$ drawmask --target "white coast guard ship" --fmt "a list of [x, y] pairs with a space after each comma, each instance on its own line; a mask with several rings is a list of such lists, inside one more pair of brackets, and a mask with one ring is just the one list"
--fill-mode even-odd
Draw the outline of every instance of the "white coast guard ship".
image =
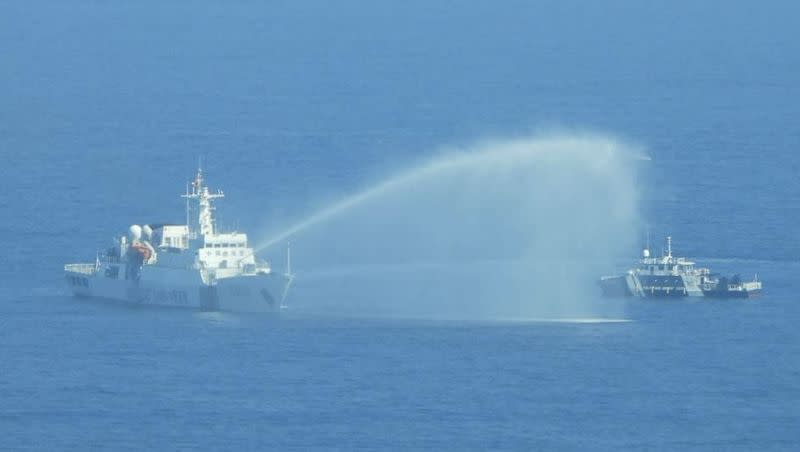
[[707, 268], [696, 267], [695, 263], [682, 257], [675, 257], [672, 253], [672, 238], [668, 236], [666, 253], [660, 257], [651, 257], [649, 246], [643, 250], [643, 257], [636, 266], [622, 275], [600, 277], [599, 284], [605, 296], [634, 296], [646, 298], [689, 297], [734, 298], [753, 298], [761, 293], [762, 285], [757, 276], [751, 281], [742, 281], [739, 275], [724, 277], [712, 272]]
[[252, 248], [248, 246], [247, 235], [242, 233], [221, 233], [217, 231], [213, 213], [212, 201], [224, 196], [221, 190], [213, 194], [204, 183], [201, 169], [185, 193], [187, 225], [164, 224], [130, 225], [128, 236], [115, 237], [114, 245], [92, 263], [70, 264], [65, 266], [66, 282], [76, 296], [101, 298], [138, 304], [191, 308], [205, 310], [250, 311], [260, 312], [277, 310], [282, 307], [292, 280], [288, 248], [286, 274], [274, 273], [269, 264], [256, 259]]

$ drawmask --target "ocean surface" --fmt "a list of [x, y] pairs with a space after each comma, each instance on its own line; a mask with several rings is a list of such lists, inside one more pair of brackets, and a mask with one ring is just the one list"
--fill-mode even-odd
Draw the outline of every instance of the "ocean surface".
[[[251, 450], [255, 449], [604, 450], [800, 450], [800, 243], [797, 226], [800, 219], [800, 41], [797, 2], [481, 1], [104, 2], [86, 1], [35, 2], [11, 0], [0, 3], [0, 235], [5, 241], [0, 260], [0, 450]], [[577, 300], [596, 309], [531, 316], [412, 315], [391, 309], [411, 297], [402, 290], [457, 268], [503, 268], [493, 260], [425, 263], [304, 258], [294, 264], [297, 279], [287, 311], [273, 315], [178, 311], [111, 305], [71, 297], [63, 282], [63, 264], [88, 260], [132, 223], [183, 221], [182, 194], [201, 157], [212, 187], [225, 189], [219, 221], [260, 241], [325, 205], [428, 158], [438, 149], [484, 139], [522, 136], [543, 129], [599, 131], [639, 144], [650, 159], [637, 164], [639, 225], [647, 225], [655, 243], [672, 234], [677, 253], [725, 273], [757, 274], [764, 284], [764, 296], [755, 300]], [[444, 285], [427, 298], [456, 310], [471, 292]], [[627, 260], [615, 255], [616, 271], [635, 261], [640, 250], [633, 246]], [[556, 296], [536, 304], [575, 303]], [[282, 249], [264, 251], [280, 263]]]

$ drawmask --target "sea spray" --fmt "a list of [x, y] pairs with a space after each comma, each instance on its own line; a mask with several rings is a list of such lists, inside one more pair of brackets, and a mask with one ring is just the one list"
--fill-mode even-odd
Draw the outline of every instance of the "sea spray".
[[[260, 251], [291, 238], [298, 267], [298, 284], [293, 299], [306, 308], [351, 314], [390, 315], [448, 318], [526, 317], [537, 316], [570, 317], [599, 314], [595, 280], [614, 258], [629, 252], [637, 237], [637, 198], [635, 160], [642, 155], [638, 149], [608, 136], [586, 134], [560, 135], [488, 141], [466, 148], [445, 150], [423, 165], [398, 173], [371, 187], [320, 210], [259, 244]], [[303, 266], [308, 273], [303, 283]]]

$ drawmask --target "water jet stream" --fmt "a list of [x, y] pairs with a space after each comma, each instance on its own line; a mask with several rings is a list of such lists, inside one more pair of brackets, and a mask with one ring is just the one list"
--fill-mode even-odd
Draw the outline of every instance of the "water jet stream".
[[[396, 174], [386, 180], [320, 210], [257, 245], [257, 251], [297, 236], [293, 253], [309, 272], [332, 272], [340, 277], [308, 280], [298, 291], [309, 290], [306, 298], [332, 303], [331, 309], [339, 312], [347, 306], [359, 314], [372, 310], [382, 314], [439, 317], [506, 318], [597, 318], [610, 314], [596, 312], [594, 281], [617, 256], [627, 254], [637, 237], [638, 220], [634, 160], [641, 158], [637, 149], [611, 137], [586, 134], [563, 134], [510, 140], [490, 141], [463, 149], [447, 150], [424, 164]], [[347, 267], [365, 269], [357, 272], [339, 272]]]
[[[542, 153], [551, 147], [555, 149], [573, 145], [580, 145], [583, 140], [595, 141], [592, 146], [597, 152], [609, 154], [619, 152], [624, 145], [609, 138], [596, 136], [580, 137], [571, 137], [553, 136], [553, 137], [507, 141], [498, 146], [489, 143], [479, 147], [477, 151], [473, 150], [456, 153], [451, 152], [422, 166], [404, 171], [375, 186], [352, 195], [314, 213], [258, 245], [254, 251], [261, 251], [287, 239], [298, 233], [315, 225], [324, 222], [382, 194], [419, 179], [423, 179], [439, 172], [456, 169], [492, 160], [530, 158]], [[649, 159], [638, 152], [629, 152], [628, 157], [634, 159]]]

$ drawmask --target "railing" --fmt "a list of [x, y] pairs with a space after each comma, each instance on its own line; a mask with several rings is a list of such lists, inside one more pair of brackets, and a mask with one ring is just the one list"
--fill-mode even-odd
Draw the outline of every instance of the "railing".
[[86, 264], [68, 264], [64, 266], [65, 271], [84, 274], [93, 275], [97, 270], [96, 264], [92, 263], [88, 263]]

